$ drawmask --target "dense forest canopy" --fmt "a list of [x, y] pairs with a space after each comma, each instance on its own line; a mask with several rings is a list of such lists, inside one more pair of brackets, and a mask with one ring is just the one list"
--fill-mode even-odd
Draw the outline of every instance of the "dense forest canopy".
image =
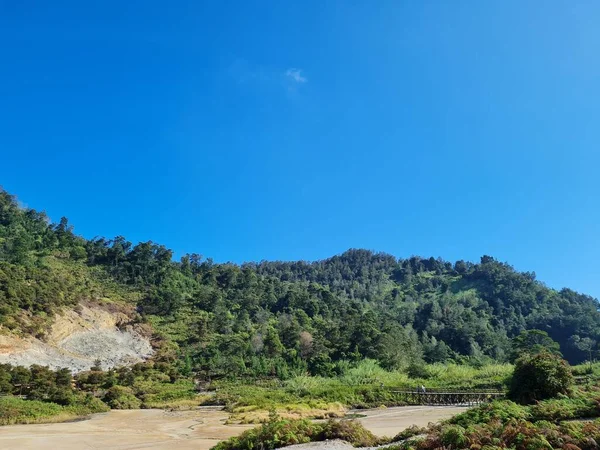
[[425, 362], [459, 361], [482, 364], [487, 360], [511, 360], [511, 340], [525, 330], [540, 329], [560, 344], [560, 352], [573, 363], [594, 357], [600, 335], [600, 317], [597, 300], [568, 289], [554, 290], [537, 281], [534, 273], [515, 271], [511, 266], [484, 255], [479, 263], [415, 257], [405, 259], [357, 248], [319, 262], [266, 262], [237, 264], [218, 264], [197, 254], [188, 254], [175, 263], [172, 251], [154, 242], [130, 243], [125, 237], [86, 239], [75, 234], [66, 217], [54, 225], [44, 213], [19, 207], [14, 196], [0, 189], [0, 329], [43, 336], [46, 323], [59, 308], [72, 307], [84, 299], [136, 302], [141, 319], [150, 323], [158, 335], [171, 342], [187, 368], [210, 377], [228, 374], [287, 377], [298, 373], [333, 374], [346, 362], [371, 357], [387, 368], [414, 368]]

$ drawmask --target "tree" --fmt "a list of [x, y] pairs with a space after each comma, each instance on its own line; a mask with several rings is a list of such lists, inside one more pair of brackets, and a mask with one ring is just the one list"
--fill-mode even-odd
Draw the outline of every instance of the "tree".
[[422, 347], [418, 339], [417, 333], [410, 327], [396, 327], [392, 328], [381, 335], [377, 348], [378, 359], [383, 367], [387, 369], [400, 369], [408, 367], [410, 364], [421, 361], [422, 355]]
[[282, 343], [276, 330], [273, 326], [269, 325], [266, 330], [264, 338], [264, 350], [268, 356], [273, 357], [280, 355], [285, 349]]
[[137, 398], [135, 396], [131, 388], [122, 386], [114, 386], [108, 389], [103, 399], [104, 402], [114, 409], [138, 409], [141, 405], [141, 401]]
[[585, 353], [589, 363], [591, 364], [593, 361], [593, 354], [597, 347], [597, 341], [587, 337], [582, 338], [578, 335], [573, 335], [569, 340], [569, 342], [572, 346]]
[[2, 365], [0, 367], [0, 394], [9, 394], [13, 391], [13, 386], [11, 382], [10, 366]]
[[36, 365], [32, 365], [30, 369], [31, 375], [31, 389], [27, 396], [30, 398], [36, 400], [43, 400], [47, 399], [52, 390], [56, 388], [55, 374], [48, 367]]
[[561, 394], [568, 394], [573, 384], [573, 376], [570, 367], [567, 362], [557, 355], [547, 352], [542, 352], [534, 355], [527, 354], [517, 359], [508, 395], [511, 399], [523, 404], [529, 404], [533, 402], [556, 397]]
[[68, 219], [65, 217], [61, 217], [59, 224], [55, 226], [55, 232], [58, 239], [59, 243], [62, 247], [67, 247], [71, 246], [75, 239], [75, 235], [73, 233], [73, 226], [68, 223]]
[[56, 385], [62, 388], [71, 388], [72, 382], [72, 375], [70, 370], [66, 368], [63, 368], [56, 371], [55, 375], [55, 379]]
[[310, 333], [306, 331], [302, 331], [299, 336], [299, 342], [300, 354], [303, 359], [306, 359], [310, 357], [313, 351], [313, 341], [314, 341], [313, 337]]
[[31, 374], [30, 370], [21, 366], [17, 366], [12, 368], [11, 375], [11, 382], [15, 387], [15, 393], [21, 395], [24, 391], [24, 387], [26, 390], [31, 379]]
[[535, 329], [522, 331], [512, 342], [512, 353], [511, 360], [514, 361], [524, 354], [528, 354], [533, 355], [544, 352], [548, 352], [562, 357], [560, 350], [560, 345], [549, 336], [547, 332]]

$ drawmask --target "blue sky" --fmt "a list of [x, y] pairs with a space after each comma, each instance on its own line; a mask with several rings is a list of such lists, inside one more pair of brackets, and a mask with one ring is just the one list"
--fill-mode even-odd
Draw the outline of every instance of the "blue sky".
[[124, 235], [132, 241], [153, 240], [182, 253], [197, 252], [220, 261], [275, 259], [321, 259], [353, 247], [375, 249], [406, 257], [414, 254], [475, 261], [484, 253], [535, 273], [552, 288], [567, 286], [600, 298], [599, 264], [600, 68], [600, 2], [444, 1], [238, 1], [0, 2], [0, 183], [28, 206], [45, 210], [56, 221], [64, 214], [85, 237]]

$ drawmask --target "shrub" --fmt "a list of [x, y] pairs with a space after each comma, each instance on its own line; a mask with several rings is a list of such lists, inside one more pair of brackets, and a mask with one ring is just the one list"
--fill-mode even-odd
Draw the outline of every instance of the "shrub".
[[417, 379], [430, 379], [430, 373], [427, 366], [422, 363], [416, 363], [410, 365], [407, 370], [407, 373], [410, 378]]
[[103, 399], [104, 402], [114, 409], [135, 409], [140, 408], [141, 402], [133, 393], [131, 388], [120, 386], [113, 386], [108, 390]]
[[348, 442], [357, 447], [370, 447], [378, 445], [380, 443], [380, 439], [374, 435], [368, 430], [363, 427], [359, 422], [352, 420], [343, 420], [341, 421], [329, 420], [325, 426], [323, 432], [323, 437], [326, 439], [339, 439]]
[[417, 425], [413, 425], [398, 433], [392, 440], [394, 442], [405, 440], [413, 437], [427, 432], [427, 428], [421, 427], [415, 426]]
[[467, 444], [468, 440], [465, 434], [465, 429], [459, 425], [447, 425], [442, 428], [440, 435], [440, 439], [442, 443], [446, 446], [452, 446], [455, 448], [463, 448]]
[[216, 445], [212, 450], [271, 450], [297, 444], [334, 439], [341, 439], [354, 445], [364, 447], [375, 446], [384, 442], [367, 430], [358, 422], [349, 420], [339, 421], [331, 420], [324, 424], [314, 423], [306, 419], [296, 420], [282, 420], [274, 414], [270, 420], [259, 427], [249, 430], [236, 437], [231, 438]]
[[553, 399], [544, 401], [530, 407], [531, 416], [534, 421], [545, 420], [555, 422], [565, 420], [587, 418], [597, 416], [599, 412], [599, 407], [598, 402], [593, 399], [583, 398], [566, 398], [562, 399]]
[[535, 355], [526, 355], [520, 358], [516, 362], [509, 392], [509, 397], [518, 402], [524, 404], [528, 404], [540, 400], [557, 397], [561, 394], [568, 394], [573, 384], [573, 378], [570, 367], [567, 362], [558, 356], [547, 352], [543, 352]]
[[65, 406], [71, 405], [77, 403], [78, 399], [76, 394], [70, 389], [66, 389], [54, 388], [48, 395], [47, 400], [54, 403]]
[[504, 422], [513, 419], [523, 420], [529, 417], [527, 409], [511, 401], [495, 401], [490, 403], [481, 405], [471, 409], [454, 417], [447, 422], [465, 427], [477, 424], [486, 424], [496, 420]]
[[80, 408], [84, 408], [91, 413], [95, 413], [106, 412], [111, 409], [103, 402], [99, 399], [88, 393], [84, 395], [79, 395], [79, 401], [77, 405], [72, 409]]
[[85, 396], [78, 398], [78, 403], [67, 406], [63, 406], [53, 403], [34, 400], [26, 400], [10, 396], [0, 398], [0, 425], [53, 422], [58, 422], [72, 419], [94, 413], [107, 411], [108, 407], [99, 400], [92, 397]]
[[246, 431], [239, 436], [231, 438], [216, 445], [212, 450], [237, 450], [241, 449], [250, 450], [270, 450], [296, 444], [307, 443], [318, 439], [322, 435], [323, 425], [313, 423], [308, 420], [281, 420], [274, 416], [270, 421], [257, 428]]

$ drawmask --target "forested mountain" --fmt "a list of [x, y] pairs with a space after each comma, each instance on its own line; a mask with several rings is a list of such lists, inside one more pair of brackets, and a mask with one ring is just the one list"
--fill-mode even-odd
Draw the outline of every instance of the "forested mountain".
[[136, 302], [140, 320], [151, 324], [157, 335], [169, 342], [185, 368], [209, 376], [226, 374], [289, 377], [293, 373], [332, 374], [348, 361], [371, 357], [387, 368], [417, 367], [423, 362], [461, 361], [480, 364], [488, 359], [509, 360], [511, 339], [527, 328], [544, 330], [559, 343], [564, 356], [576, 363], [594, 354], [600, 333], [600, 316], [597, 299], [566, 289], [556, 292], [535, 279], [535, 273], [522, 273], [486, 255], [477, 263], [415, 257], [404, 259], [357, 248], [319, 262], [266, 262], [241, 264], [217, 264], [196, 254], [186, 255], [174, 263], [172, 251], [154, 242], [130, 243], [125, 237], [84, 239], [76, 234], [66, 218], [53, 225], [43, 212], [20, 208], [14, 197], [0, 190], [0, 332], [28, 333], [43, 337], [47, 323], [58, 309], [73, 307], [81, 300]]

